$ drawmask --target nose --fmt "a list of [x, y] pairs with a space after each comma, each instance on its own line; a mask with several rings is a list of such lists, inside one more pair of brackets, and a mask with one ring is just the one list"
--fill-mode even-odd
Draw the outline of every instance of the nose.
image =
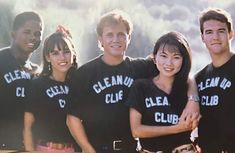
[[166, 65], [168, 66], [172, 65], [173, 62], [171, 58], [167, 58], [165, 62]]
[[64, 60], [65, 59], [65, 55], [63, 51], [60, 51], [59, 54], [59, 60]]
[[119, 39], [118, 35], [114, 35], [113, 38], [113, 42], [118, 42], [119, 40]]
[[218, 39], [219, 35], [219, 33], [218, 32], [214, 32], [213, 35], [213, 39]]

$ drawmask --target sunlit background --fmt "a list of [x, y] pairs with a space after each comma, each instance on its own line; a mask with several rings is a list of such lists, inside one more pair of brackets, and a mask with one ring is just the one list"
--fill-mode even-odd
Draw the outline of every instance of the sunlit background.
[[[155, 41], [163, 34], [169, 31], [178, 31], [184, 34], [192, 48], [193, 56], [193, 73], [194, 73], [201, 69], [206, 64], [210, 62], [210, 59], [206, 49], [201, 41], [199, 29], [198, 17], [198, 13], [205, 8], [210, 7], [219, 7], [225, 9], [232, 15], [233, 21], [235, 21], [235, 0], [0, 0], [0, 47], [4, 47], [9, 45], [11, 41], [11, 29], [12, 21], [15, 15], [24, 11], [37, 11], [42, 17], [44, 19], [45, 27], [43, 38], [55, 31], [57, 25], [63, 25], [69, 29], [73, 37], [78, 55], [78, 61], [80, 65], [86, 62], [101, 53], [97, 46], [97, 42], [95, 29], [98, 20], [101, 15], [106, 12], [117, 8], [126, 11], [130, 16], [134, 25], [134, 29], [131, 44], [126, 54], [133, 57], [144, 57], [151, 53]], [[33, 55], [32, 60], [40, 65], [42, 44], [41, 46]], [[234, 39], [232, 42], [232, 48], [235, 48]]]

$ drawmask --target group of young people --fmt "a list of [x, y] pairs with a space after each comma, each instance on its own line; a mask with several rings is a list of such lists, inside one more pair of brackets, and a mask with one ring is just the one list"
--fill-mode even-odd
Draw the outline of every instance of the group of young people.
[[[36, 12], [24, 12], [16, 16], [13, 23], [12, 42], [10, 46], [1, 50], [0, 55], [0, 144], [0, 149], [53, 152], [75, 152], [81, 149], [84, 153], [155, 153], [159, 152], [168, 153], [198, 152], [207, 153], [231, 153], [235, 151], [233, 136], [235, 135], [233, 117], [233, 93], [235, 88], [232, 84], [235, 77], [232, 69], [234, 58], [231, 48], [231, 41], [233, 37], [233, 31], [231, 17], [224, 9], [210, 8], [203, 11], [199, 19], [202, 40], [205, 44], [211, 56], [212, 62], [195, 75], [195, 80], [189, 77], [192, 59], [190, 46], [183, 34], [173, 31], [162, 35], [156, 42], [151, 56], [147, 58], [132, 58], [124, 55], [130, 43], [133, 26], [127, 14], [119, 10], [114, 10], [103, 15], [99, 21], [96, 28], [99, 46], [104, 53], [77, 68], [77, 53], [69, 30], [62, 26], [58, 26], [55, 32], [48, 36], [43, 43], [43, 52], [42, 70], [28, 59], [38, 47], [42, 39], [43, 23], [42, 19]], [[197, 142], [193, 143], [190, 139], [190, 132], [197, 127], [199, 136]]]

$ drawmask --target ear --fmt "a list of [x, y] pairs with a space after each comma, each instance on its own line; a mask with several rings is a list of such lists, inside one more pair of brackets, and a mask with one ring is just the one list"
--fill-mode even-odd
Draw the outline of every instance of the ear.
[[47, 54], [45, 57], [46, 61], [50, 63], [50, 58]]
[[127, 39], [129, 44], [131, 41], [131, 34], [128, 34], [128, 38]]
[[203, 43], [204, 41], [204, 36], [201, 32], [201, 37]]
[[234, 35], [234, 32], [232, 30], [229, 34], [229, 39], [232, 39]]
[[103, 44], [102, 37], [98, 35], [98, 40], [101, 46], [103, 46]]

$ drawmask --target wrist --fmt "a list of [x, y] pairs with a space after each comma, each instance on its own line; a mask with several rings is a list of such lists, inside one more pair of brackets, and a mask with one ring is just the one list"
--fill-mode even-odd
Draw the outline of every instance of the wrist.
[[199, 102], [200, 100], [199, 96], [197, 95], [192, 95], [188, 96], [188, 101], [190, 101]]

